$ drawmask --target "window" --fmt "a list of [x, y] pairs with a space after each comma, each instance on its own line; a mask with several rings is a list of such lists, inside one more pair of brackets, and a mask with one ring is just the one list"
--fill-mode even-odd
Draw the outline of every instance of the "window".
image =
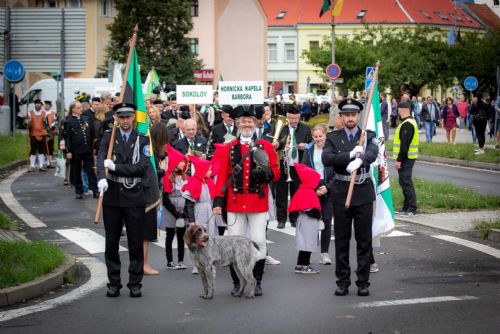
[[285, 43], [285, 61], [295, 61], [295, 44], [293, 43]]
[[198, 17], [199, 15], [199, 5], [198, 0], [190, 0], [190, 13], [192, 17]]
[[191, 38], [189, 39], [190, 47], [192, 53], [197, 55], [199, 53], [199, 49], [198, 38]]
[[64, 7], [67, 8], [82, 8], [82, 0], [64, 0]]
[[311, 50], [319, 48], [319, 41], [309, 41], [309, 49]]
[[290, 94], [294, 94], [294, 82], [285, 82], [286, 93]]
[[463, 15], [464, 17], [467, 21], [472, 22], [473, 22], [471, 18], [468, 16], [464, 14]]
[[39, 8], [57, 8], [57, 1], [55, 0], [38, 0], [35, 2], [35, 6]]
[[268, 43], [268, 57], [270, 62], [277, 62], [277, 44], [275, 43]]
[[435, 11], [434, 13], [440, 18], [443, 20], [449, 20], [449, 18], [445, 15], [439, 11]]
[[112, 11], [113, 5], [112, 0], [101, 0], [101, 16], [111, 17], [112, 15]]
[[286, 11], [280, 11], [278, 15], [277, 14], [276, 19], [283, 19], [285, 17], [286, 13]]
[[359, 19], [363, 19], [365, 17], [367, 10], [365, 9], [363, 9], [358, 12], [360, 13], [358, 13], [356, 18]]
[[449, 13], [450, 16], [456, 21], [462, 21], [462, 19], [453, 13]]
[[422, 10], [419, 11], [423, 14], [421, 15], [423, 15], [429, 19], [431, 19], [431, 16], [426, 12]]
[[495, 6], [499, 6], [500, 5], [500, 1], [498, 0], [493, 0], [493, 5]]

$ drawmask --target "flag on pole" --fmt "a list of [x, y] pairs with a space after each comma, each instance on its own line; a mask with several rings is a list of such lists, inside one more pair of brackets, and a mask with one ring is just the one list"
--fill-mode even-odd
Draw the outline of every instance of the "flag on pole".
[[331, 5], [331, 1], [329, 0], [323, 0], [323, 2], [320, 12], [319, 17], [321, 17], [324, 13], [328, 11]]
[[332, 15], [336, 17], [340, 16], [342, 9], [344, 1], [345, 0], [337, 0], [334, 5], [332, 12]]
[[142, 88], [141, 81], [138, 58], [137, 54], [136, 49], [134, 49], [132, 55], [128, 73], [126, 80], [125, 92], [123, 97], [122, 102], [129, 103], [136, 105], [137, 109], [135, 113], [135, 128], [137, 132], [143, 135], [147, 135], [149, 131], [149, 123], [147, 114], [146, 109], [144, 97], [142, 93]]
[[275, 85], [274, 82], [272, 82], [269, 88], [268, 96], [274, 96]]
[[160, 85], [160, 80], [159, 76], [153, 66], [148, 75], [144, 84], [143, 90], [143, 94], [146, 99], [150, 98], [154, 89], [155, 88]]
[[375, 208], [372, 227], [372, 238], [379, 238], [392, 232], [395, 226], [392, 193], [390, 187], [389, 173], [387, 159], [385, 149], [385, 140], [383, 132], [383, 123], [380, 110], [380, 103], [378, 85], [378, 81], [375, 81], [371, 108], [368, 105], [366, 111], [370, 114], [367, 129], [376, 132], [376, 138], [379, 149], [377, 160], [371, 166], [371, 170], [372, 178], [375, 189], [376, 197]]
[[455, 43], [455, 26], [451, 26], [450, 30], [448, 34], [447, 43], [449, 45], [454, 45]]

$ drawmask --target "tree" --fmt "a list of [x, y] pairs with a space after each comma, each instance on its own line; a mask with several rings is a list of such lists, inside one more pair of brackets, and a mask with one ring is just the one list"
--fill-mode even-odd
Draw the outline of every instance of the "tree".
[[141, 75], [144, 79], [150, 69], [154, 66], [161, 79], [167, 83], [188, 84], [194, 82], [194, 71], [202, 66], [201, 62], [191, 50], [189, 40], [186, 36], [192, 28], [192, 24], [188, 2], [184, 0], [138, 0], [134, 1], [124, 0], [116, 0], [117, 15], [114, 21], [107, 27], [110, 32], [110, 40], [106, 48], [107, 57], [122, 63], [126, 62], [129, 49], [129, 40], [132, 35], [134, 26], [138, 23], [139, 29], [136, 46], [141, 67]]

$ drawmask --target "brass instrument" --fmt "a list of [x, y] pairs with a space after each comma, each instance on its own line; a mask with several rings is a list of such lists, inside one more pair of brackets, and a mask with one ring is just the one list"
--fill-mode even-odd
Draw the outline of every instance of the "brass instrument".
[[198, 157], [202, 157], [200, 158], [206, 159], [206, 157], [205, 153], [200, 151], [191, 149], [191, 147], [189, 147], [188, 150], [187, 155], [192, 155]]
[[[291, 178], [290, 169], [290, 161], [288, 153], [289, 152], [285, 149], [283, 149], [283, 163], [285, 171], [285, 174], [287, 174], [287, 178], [286, 182], [291, 182], [294, 180]], [[285, 145], [285, 148], [290, 145], [291, 137], [288, 133]]]
[[206, 145], [206, 149], [204, 155], [208, 158], [212, 157], [209, 154], [212, 143], [213, 138], [213, 131], [211, 131], [209, 135], [209, 137]]
[[284, 127], [289, 125], [289, 121], [285, 116], [279, 115], [275, 115], [273, 118], [274, 125], [275, 124], [274, 133], [272, 136], [269, 134], [266, 135], [273, 139], [273, 141], [279, 141], [280, 135]]

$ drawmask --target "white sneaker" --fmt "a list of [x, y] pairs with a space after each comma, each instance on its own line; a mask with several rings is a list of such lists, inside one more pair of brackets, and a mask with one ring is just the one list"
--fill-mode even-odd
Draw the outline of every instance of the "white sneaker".
[[193, 266], [192, 273], [193, 274], [199, 274], [198, 270], [196, 266]]
[[375, 273], [379, 271], [378, 265], [375, 263], [374, 263], [370, 265], [370, 273]]
[[266, 256], [265, 260], [265, 264], [268, 265], [280, 265], [281, 262], [268, 255], [269, 256]]
[[91, 190], [89, 190], [85, 192], [84, 191], [83, 195], [88, 196], [93, 195], [93, 191]]
[[320, 263], [324, 265], [331, 265], [332, 262], [330, 257], [328, 253], [321, 253], [320, 258]]

